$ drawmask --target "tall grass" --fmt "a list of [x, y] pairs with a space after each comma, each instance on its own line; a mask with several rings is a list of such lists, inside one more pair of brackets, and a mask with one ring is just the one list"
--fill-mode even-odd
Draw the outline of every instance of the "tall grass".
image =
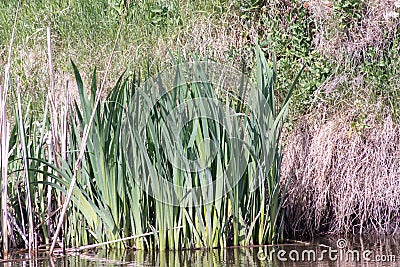
[[[280, 182], [280, 163], [281, 159], [280, 136], [288, 107], [291, 92], [278, 109], [274, 97], [276, 70], [270, 67], [261, 49], [256, 48], [257, 67], [254, 81], [238, 74], [239, 80], [226, 86], [239, 86], [232, 92], [209, 81], [218, 76], [220, 70], [211, 64], [182, 62], [170, 70], [173, 80], [162, 80], [162, 75], [141, 83], [139, 72], [127, 78], [121, 77], [104, 101], [95, 106], [95, 97], [98, 89], [96, 72], [94, 70], [89, 95], [77, 67], [72, 63], [80, 98], [59, 110], [59, 118], [48, 117], [46, 111], [42, 122], [35, 122], [34, 117], [18, 105], [16, 116], [19, 120], [12, 130], [9, 154], [12, 179], [9, 186], [21, 184], [23, 176], [27, 179], [24, 188], [26, 199], [17, 191], [8, 192], [9, 202], [25, 200], [24, 204], [10, 205], [9, 210], [13, 217], [14, 246], [30, 246], [31, 234], [36, 237], [35, 244], [49, 244], [52, 240], [62, 247], [76, 247], [121, 239], [125, 241], [108, 244], [118, 248], [124, 247], [172, 249], [277, 243], [282, 237], [282, 218], [281, 208], [284, 190]], [[54, 236], [56, 224], [61, 220], [59, 211], [74, 175], [74, 167], [78, 167], [63, 231], [58, 236]], [[184, 78], [182, 66], [191, 68], [191, 76], [196, 82], [188, 83]], [[85, 132], [88, 136], [83, 156], [78, 155]], [[62, 125], [62, 131], [55, 136], [54, 125]], [[172, 90], [168, 91], [159, 85], [173, 85]], [[183, 108], [193, 102], [195, 109]], [[175, 128], [182, 122], [181, 129]], [[251, 84], [257, 85], [251, 91]], [[35, 203], [30, 210], [29, 203]]]
[[[115, 58], [116, 64], [112, 65], [109, 76], [116, 80], [124, 68], [132, 66], [145, 68], [148, 60], [148, 55], [152, 55], [151, 71], [156, 71], [155, 60], [164, 61], [168, 58], [167, 49], [178, 51], [187, 45], [186, 51], [193, 50], [204, 50], [205, 45], [191, 49], [188, 44], [201, 43], [197, 41], [192, 41], [195, 36], [192, 29], [202, 27], [201, 39], [206, 35], [212, 37], [216, 27], [217, 21], [222, 19], [223, 11], [229, 8], [230, 3], [200, 0], [184, 2], [175, 0], [166, 1], [154, 0], [136, 1], [114, 0], [94, 0], [74, 1], [69, 0], [51, 1], [34, 0], [22, 3], [17, 28], [18, 34], [15, 41], [18, 57], [13, 57], [14, 71], [20, 75], [25, 93], [37, 99], [39, 106], [41, 100], [40, 89], [43, 83], [47, 83], [47, 70], [41, 67], [47, 63], [46, 53], [46, 28], [50, 27], [53, 31], [54, 55], [54, 72], [57, 90], [61, 87], [56, 81], [63, 81], [70, 68], [69, 59], [73, 58], [80, 67], [81, 72], [89, 75], [94, 65], [101, 67], [106, 66], [107, 63], [103, 55], [111, 53], [118, 29], [122, 23], [122, 28]], [[16, 8], [16, 1], [0, 1], [0, 64], [5, 64], [7, 60], [5, 53], [12, 33], [12, 24]], [[226, 30], [224, 39], [233, 39]], [[120, 21], [125, 11], [125, 21]], [[221, 48], [219, 52], [222, 59], [223, 52]], [[89, 76], [83, 75], [85, 79]]]

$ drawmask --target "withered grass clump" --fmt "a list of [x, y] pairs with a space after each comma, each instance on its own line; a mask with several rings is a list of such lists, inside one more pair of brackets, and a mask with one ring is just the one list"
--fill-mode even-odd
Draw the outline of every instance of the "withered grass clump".
[[337, 60], [347, 59], [348, 56], [361, 60], [368, 55], [368, 48], [374, 48], [378, 55], [385, 53], [385, 51], [398, 33], [398, 13], [400, 6], [400, 2], [393, 0], [374, 0], [358, 1], [342, 0], [338, 1], [316, 0], [304, 1], [306, 6], [310, 11], [314, 18], [316, 26], [316, 31], [314, 39], [314, 44], [317, 50], [326, 56], [335, 58]]
[[354, 120], [357, 112], [351, 112], [344, 115], [339, 115], [328, 121], [321, 123], [311, 119], [307, 120], [299, 125], [288, 137], [283, 155], [282, 172], [282, 177], [284, 181], [292, 177], [287, 196], [286, 208], [287, 230], [289, 234], [297, 237], [324, 234], [343, 234], [347, 233], [362, 234], [376, 234], [380, 233], [391, 234], [399, 232], [400, 210], [400, 132], [399, 125], [394, 123], [390, 116], [383, 119], [375, 116], [369, 116], [362, 125]]

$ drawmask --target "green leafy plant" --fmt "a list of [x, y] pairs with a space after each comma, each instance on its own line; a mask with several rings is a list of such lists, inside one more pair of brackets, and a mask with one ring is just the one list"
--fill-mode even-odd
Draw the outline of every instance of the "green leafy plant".
[[[32, 213], [23, 205], [16, 218], [16, 224], [32, 229], [22, 218], [31, 218], [42, 227], [35, 229], [36, 234], [48, 240], [63, 239], [68, 247], [78, 247], [88, 244], [101, 244], [107, 241], [124, 240], [109, 245], [116, 247], [132, 246], [139, 248], [178, 249], [182, 248], [223, 247], [230, 245], [272, 244], [281, 241], [283, 216], [281, 209], [286, 189], [280, 182], [281, 147], [280, 136], [287, 112], [290, 98], [299, 75], [279, 109], [275, 99], [275, 89], [276, 69], [270, 67], [261, 49], [256, 47], [256, 92], [252, 108], [247, 107], [245, 102], [227, 95], [227, 91], [217, 91], [209, 81], [212, 67], [196, 62], [191, 65], [198, 82], [191, 84], [182, 83], [171, 92], [158, 99], [153, 110], [142, 109], [135, 97], [146, 84], [140, 84], [137, 76], [126, 78], [121, 77], [105, 100], [94, 109], [97, 81], [95, 70], [88, 95], [77, 67], [73, 64], [80, 100], [71, 104], [68, 119], [63, 114], [59, 121], [67, 122], [63, 136], [68, 148], [62, 155], [52, 154], [52, 160], [48, 159], [47, 146], [40, 145], [44, 137], [36, 138], [35, 134], [46, 129], [52, 131], [56, 125], [47, 121], [39, 125], [46, 128], [34, 128], [28, 113], [26, 122], [19, 123], [10, 143], [16, 154], [10, 153], [11, 158], [22, 158], [23, 161], [13, 168], [17, 181], [26, 174], [30, 188], [39, 194], [33, 198], [37, 205], [34, 213], [39, 215], [32, 218]], [[198, 108], [217, 118], [223, 117], [224, 125], [206, 118], [190, 121], [178, 132], [167, 134], [163, 125], [171, 123], [170, 112], [184, 104], [204, 97], [219, 101], [238, 113], [233, 117], [224, 115], [218, 107], [203, 102]], [[74, 166], [79, 166], [66, 221], [64, 234], [54, 236], [55, 223], [59, 220], [56, 208], [61, 206], [73, 178]], [[185, 155], [198, 162], [199, 166], [208, 166], [204, 170], [192, 173], [180, 167], [177, 155]], [[189, 191], [183, 196], [179, 191], [168, 191], [158, 183], [160, 177], [176, 185], [197, 188], [193, 194]], [[82, 134], [89, 130], [84, 156], [78, 165]], [[137, 121], [147, 120], [144, 128], [137, 127], [125, 128], [130, 117]], [[23, 135], [17, 132], [28, 134], [26, 140], [26, 154], [21, 154], [20, 146]], [[212, 148], [216, 151], [215, 158], [207, 165], [207, 155], [212, 155]], [[184, 109], [178, 118], [190, 117], [189, 110]], [[22, 163], [29, 162], [28, 172], [23, 172]], [[87, 128], [94, 111], [93, 127]], [[175, 199], [180, 199], [178, 205], [168, 204]], [[246, 94], [243, 81], [239, 91]], [[251, 114], [266, 110], [258, 117]], [[177, 68], [175, 75], [179, 76], [182, 69]], [[204, 145], [210, 139], [214, 146]], [[53, 213], [48, 213], [50, 202]], [[20, 232], [21, 239], [25, 238], [25, 233]], [[19, 108], [18, 117], [23, 118]], [[124, 142], [128, 136], [131, 143]]]

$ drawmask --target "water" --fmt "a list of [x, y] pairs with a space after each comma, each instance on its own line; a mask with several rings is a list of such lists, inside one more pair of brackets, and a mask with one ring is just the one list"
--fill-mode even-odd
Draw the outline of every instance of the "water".
[[170, 266], [199, 266], [203, 267], [212, 266], [334, 266], [400, 266], [400, 244], [399, 239], [389, 238], [362, 239], [357, 238], [339, 239], [323, 239], [315, 240], [309, 243], [296, 243], [277, 246], [216, 249], [210, 250], [197, 250], [157, 252], [135, 251], [112, 251], [101, 250], [96, 252], [88, 252], [75, 255], [51, 257], [41, 256], [33, 260], [28, 260], [27, 255], [19, 254], [13, 255], [11, 260], [7, 262], [0, 262], [0, 266], [27, 266], [31, 267], [42, 266], [60, 266], [64, 267], [83, 266]]

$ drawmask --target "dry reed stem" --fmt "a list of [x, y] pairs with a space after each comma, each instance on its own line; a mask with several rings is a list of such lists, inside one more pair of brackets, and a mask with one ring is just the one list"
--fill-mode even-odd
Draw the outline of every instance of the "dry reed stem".
[[20, 136], [22, 149], [23, 165], [25, 177], [26, 196], [27, 210], [28, 221], [29, 227], [28, 232], [28, 246], [29, 254], [32, 255], [35, 249], [34, 246], [34, 234], [33, 217], [30, 186], [28, 167], [27, 152], [26, 148], [25, 135], [23, 131], [24, 127], [22, 111], [21, 97], [20, 92], [20, 84], [18, 81], [17, 88], [17, 95], [18, 99], [17, 99], [19, 118], [19, 122]]
[[[154, 232], [151, 232], [147, 233], [131, 236], [115, 240], [90, 245], [82, 246], [79, 247], [74, 249], [68, 249], [69, 252], [77, 252], [85, 250], [90, 249], [96, 248], [101, 246], [105, 246], [116, 243], [130, 240], [148, 236], [153, 235], [156, 233]], [[166, 229], [166, 231], [181, 229], [184, 227], [182, 226], [178, 226], [171, 229]], [[159, 232], [158, 230], [157, 233]]]
[[1, 151], [2, 159], [1, 157], [2, 179], [2, 199], [1, 203], [2, 215], [2, 225], [3, 257], [6, 258], [8, 257], [8, 214], [7, 210], [8, 194], [7, 190], [8, 182], [8, 156], [9, 134], [10, 131], [8, 122], [7, 121], [6, 106], [7, 100], [7, 94], [9, 87], [11, 60], [17, 20], [21, 3], [21, 0], [19, 0], [15, 16], [13, 28], [9, 47], [9, 51], [7, 63], [5, 67], [5, 77], [4, 88], [0, 87], [0, 102], [2, 115], [0, 120], [1, 128], [0, 141], [1, 139]]
[[76, 183], [77, 176], [80, 166], [80, 164], [84, 155], [85, 150], [91, 127], [93, 123], [94, 117], [96, 113], [97, 107], [101, 98], [105, 83], [107, 75], [111, 66], [112, 60], [121, 31], [125, 15], [126, 15], [126, 9], [121, 20], [120, 26], [115, 40], [113, 49], [108, 62], [100, 88], [96, 93], [94, 106], [88, 125], [86, 125], [84, 130], [80, 148], [78, 157], [75, 166], [73, 175], [62, 209], [55, 233], [54, 234], [52, 244], [49, 252], [52, 256], [54, 250], [61, 227], [63, 223], [72, 193]]
[[[54, 143], [57, 144], [58, 123], [57, 122], [57, 108], [55, 103], [54, 92], [54, 76], [53, 63], [52, 50], [51, 31], [50, 27], [47, 27], [47, 37], [48, 51], [49, 71], [50, 85], [49, 89], [48, 98], [50, 102], [51, 116], [51, 130], [52, 128], [49, 145], [49, 157], [48, 159], [51, 164], [53, 161], [53, 151]], [[52, 187], [48, 184], [47, 191], [47, 217], [50, 218], [50, 214], [52, 213], [52, 200], [51, 202], [52, 196]], [[47, 224], [47, 233], [49, 237], [51, 234], [51, 223], [48, 219]], [[50, 183], [51, 181], [51, 176], [47, 176], [47, 182]], [[59, 168], [58, 164], [55, 165]], [[51, 169], [49, 166], [49, 172]]]
[[[2, 218], [2, 231], [3, 253], [3, 257], [6, 259], [8, 255], [8, 227], [7, 223], [8, 219], [7, 205], [8, 199], [8, 192], [7, 188], [8, 184], [8, 173], [7, 175], [8, 170], [7, 165], [8, 167], [8, 155], [9, 133], [10, 131], [9, 126], [6, 120], [6, 109], [2, 110], [2, 114], [3, 120], [2, 118], [1, 143], [2, 141], [1, 148], [1, 159], [2, 181], [2, 191], [1, 189], [2, 195], [1, 200]], [[0, 87], [1, 91], [2, 89], [1, 85]]]

